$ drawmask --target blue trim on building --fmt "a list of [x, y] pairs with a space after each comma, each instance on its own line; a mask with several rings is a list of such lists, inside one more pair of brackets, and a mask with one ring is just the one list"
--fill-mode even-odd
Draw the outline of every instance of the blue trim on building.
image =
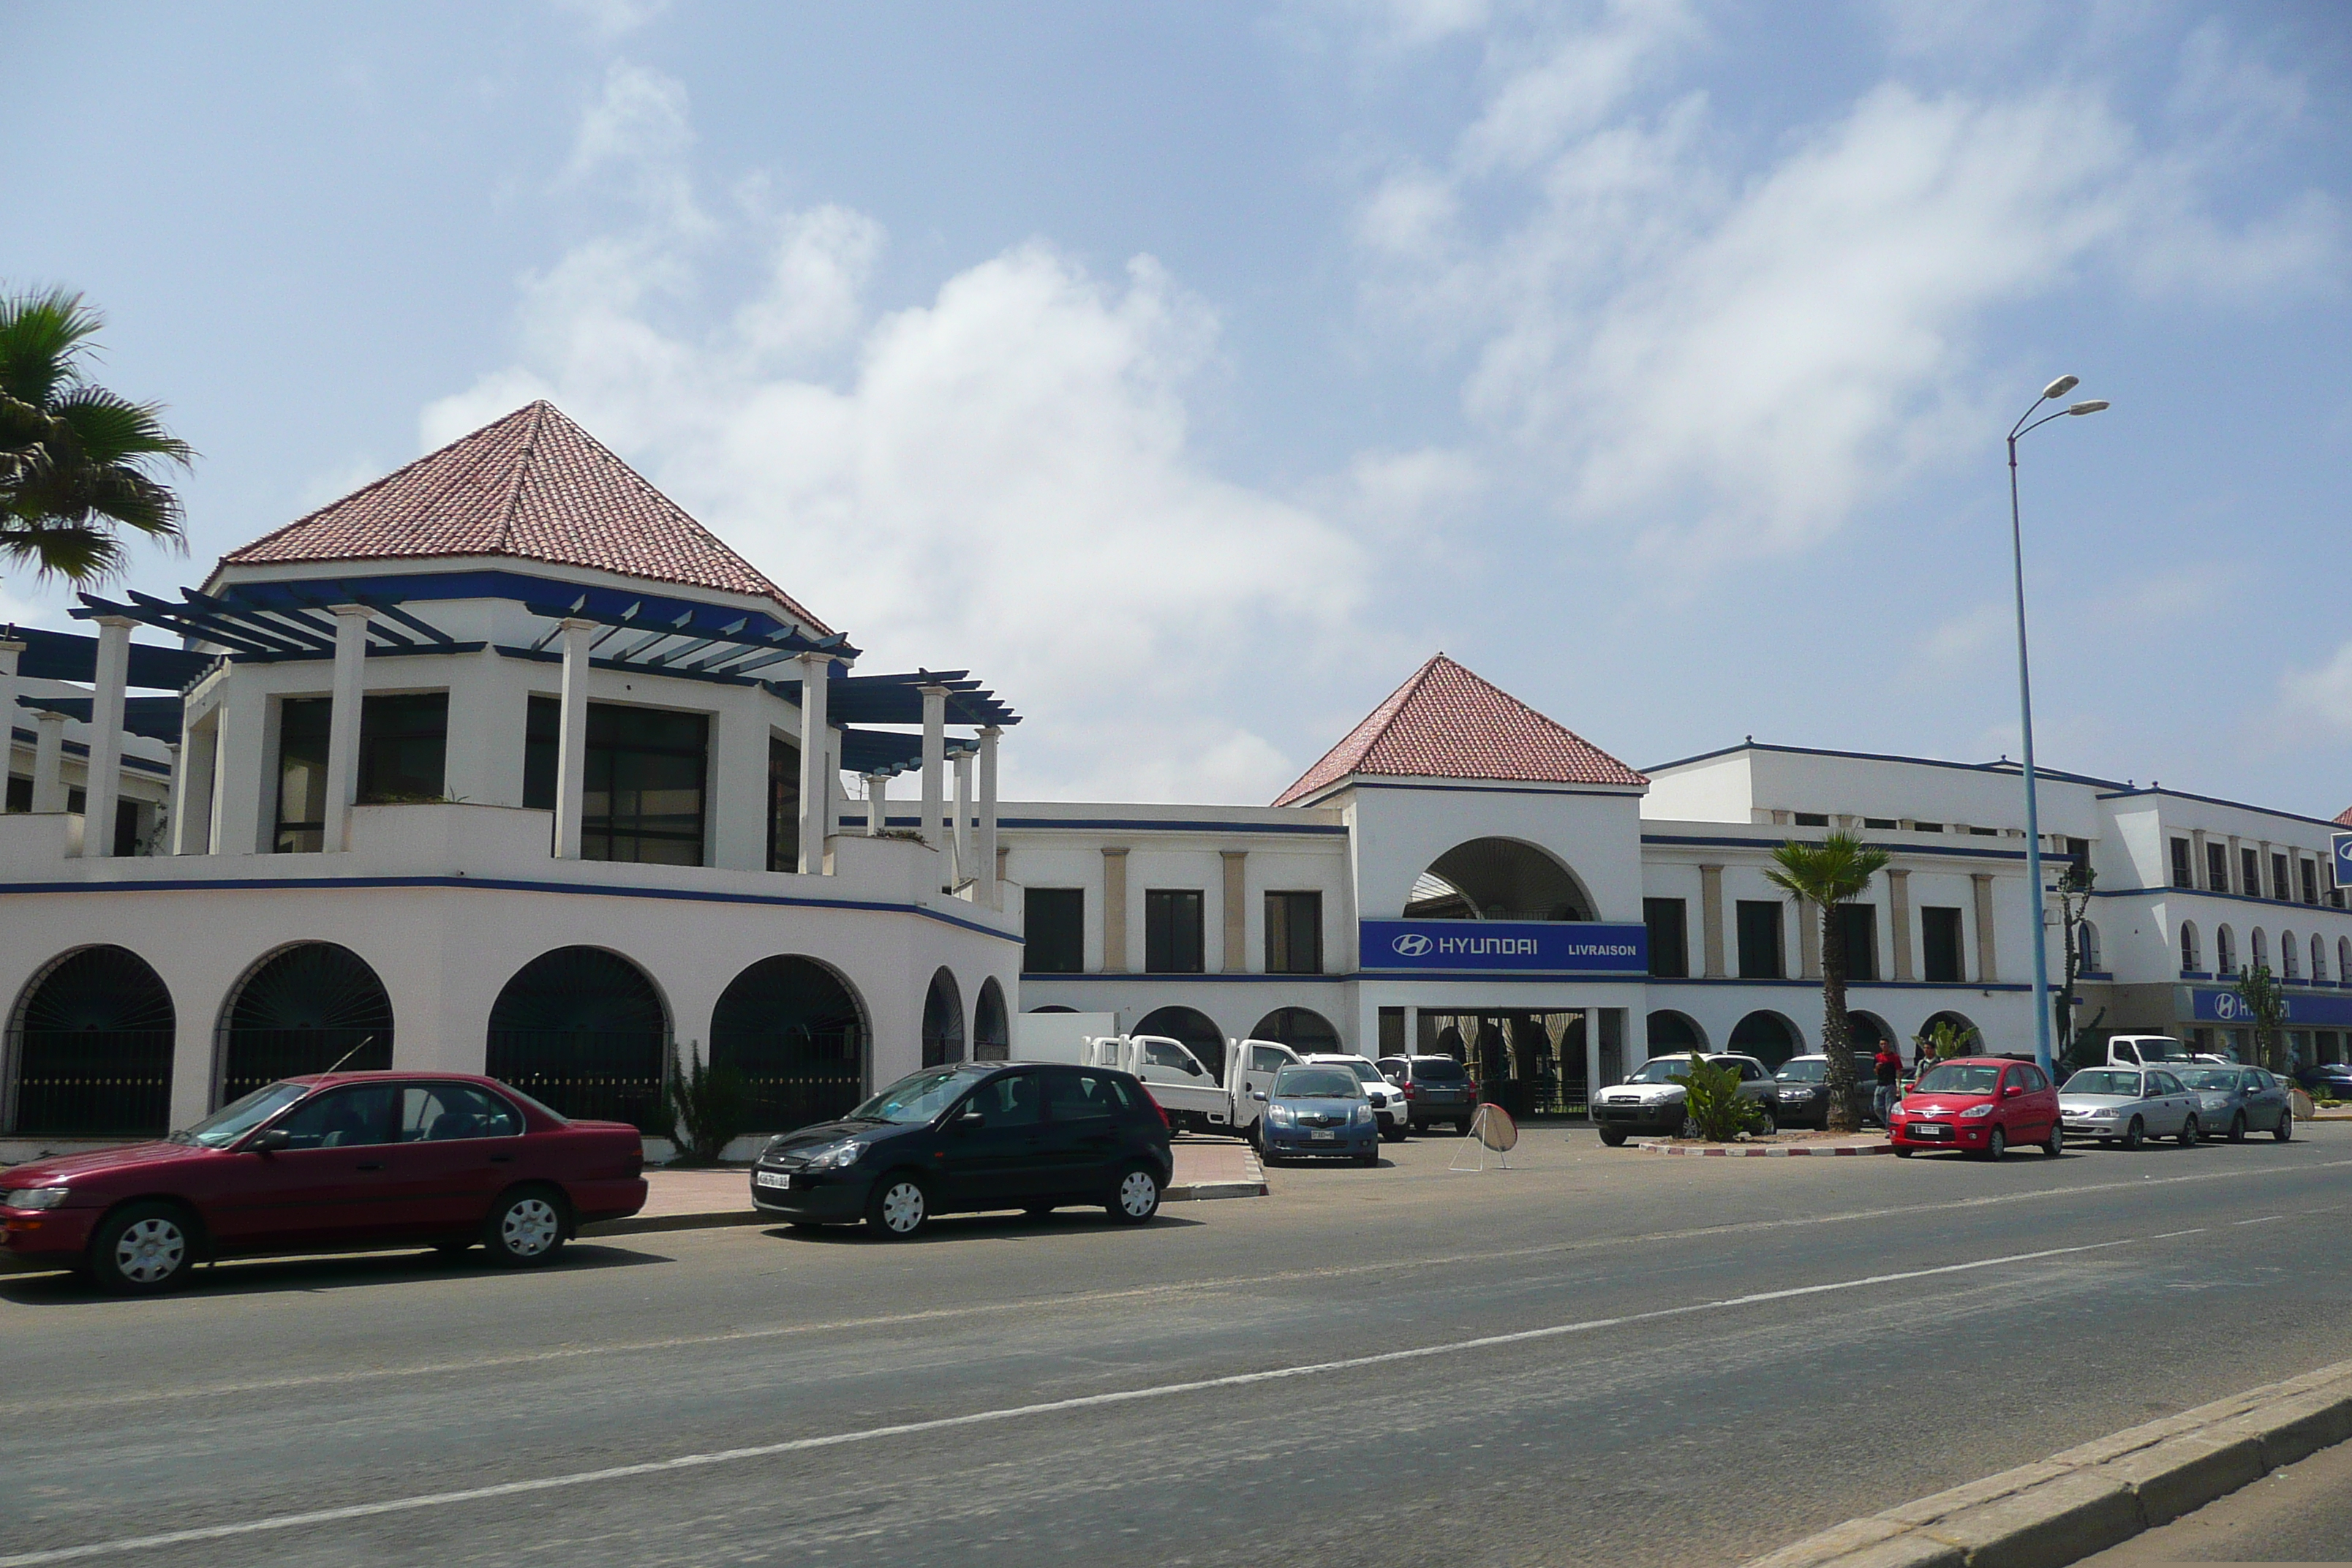
[[[1960, 992], [2031, 992], [2030, 984], [1973, 981], [1951, 982], [1848, 981], [1849, 992], [1867, 990]], [[1822, 988], [1821, 980], [1793, 979], [1680, 977], [1647, 976], [1647, 983], [1654, 985], [1746, 986], [1776, 986], [1797, 987], [1818, 993]]]
[[1120, 982], [1235, 983], [1287, 982], [1327, 984], [1368, 977], [1359, 973], [1166, 973], [1136, 972], [1034, 973], [1023, 972], [1023, 983], [1090, 983], [1099, 981]]
[[2252, 904], [2283, 911], [2306, 910], [2314, 914], [2352, 915], [2352, 910], [2339, 910], [2325, 903], [2307, 904], [2298, 900], [2282, 900], [2261, 896], [2231, 892], [2209, 891], [2200, 889], [2158, 886], [2149, 887], [2093, 889], [2094, 898], [2175, 895]]
[[[2025, 850], [1997, 850], [1943, 845], [1889, 844], [1865, 839], [1866, 844], [1905, 855], [1930, 855], [2023, 861], [2028, 858]], [[1750, 848], [1769, 852], [1788, 839], [1784, 836], [1767, 838], [1643, 834], [1640, 842], [1651, 844]], [[2045, 856], [2046, 860], [2061, 860], [2063, 857]]]
[[2254, 813], [2281, 819], [2316, 826], [2336, 832], [2344, 831], [2343, 825], [2332, 819], [2326, 819], [2215, 797], [2151, 786], [2113, 789], [2095, 797], [2101, 800], [2121, 799], [2152, 795], [2158, 795]]

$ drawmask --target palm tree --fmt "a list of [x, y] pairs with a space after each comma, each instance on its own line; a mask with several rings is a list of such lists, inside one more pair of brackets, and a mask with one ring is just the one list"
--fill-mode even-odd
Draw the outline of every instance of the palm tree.
[[183, 514], [180, 497], [152, 472], [157, 464], [189, 465], [194, 450], [161, 425], [161, 405], [133, 403], [88, 380], [85, 366], [103, 319], [77, 294], [51, 289], [0, 298], [0, 561], [31, 564], [37, 575], [88, 582], [119, 571], [126, 559], [119, 531], [128, 530], [179, 544]]
[[1839, 1131], [1856, 1131], [1853, 1061], [1846, 1003], [1847, 966], [1846, 931], [1838, 910], [1866, 889], [1873, 876], [1888, 863], [1888, 854], [1844, 833], [1832, 833], [1817, 844], [1787, 841], [1773, 850], [1777, 867], [1765, 873], [1773, 883], [1801, 902], [1813, 904], [1821, 910], [1824, 1015], [1823, 1048], [1827, 1060], [1830, 1130]]

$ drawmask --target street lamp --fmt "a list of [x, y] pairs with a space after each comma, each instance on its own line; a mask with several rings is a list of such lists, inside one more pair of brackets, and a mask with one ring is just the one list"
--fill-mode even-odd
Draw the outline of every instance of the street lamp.
[[2064, 396], [2079, 384], [2079, 378], [2068, 374], [2052, 381], [2012, 428], [2007, 438], [2012, 507], [2012, 539], [2022, 753], [2022, 778], [2025, 795], [2037, 1063], [2045, 1074], [2053, 1074], [2052, 1021], [2044, 926], [2044, 899], [2035, 774], [2016, 450], [2021, 436], [2056, 418], [2094, 414], [2110, 406], [2105, 400], [2084, 400], [2035, 418], [2043, 405]]

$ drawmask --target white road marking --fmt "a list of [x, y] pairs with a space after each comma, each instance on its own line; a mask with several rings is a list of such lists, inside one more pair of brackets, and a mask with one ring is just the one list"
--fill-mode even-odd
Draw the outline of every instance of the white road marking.
[[2284, 1215], [2272, 1215], [2230, 1222], [2234, 1226], [2246, 1226], [2274, 1222], [2284, 1219]]
[[2211, 1227], [2200, 1226], [2189, 1229], [2158, 1234], [2147, 1239], [2153, 1240], [2161, 1240], [2203, 1233]]
[[2111, 1249], [2139, 1241], [2129, 1237], [1768, 1291], [1474, 1338], [1465, 1341], [1013, 1406], [541, 1478], [0, 1556], [0, 1568], [26, 1568], [592, 1485], [850, 1445], [1332, 1373], [1580, 1334], [1693, 1315]]

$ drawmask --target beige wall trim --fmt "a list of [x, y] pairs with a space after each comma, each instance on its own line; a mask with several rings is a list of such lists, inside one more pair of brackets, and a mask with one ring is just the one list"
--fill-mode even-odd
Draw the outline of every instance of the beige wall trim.
[[1975, 980], [1980, 984], [1995, 984], [2000, 978], [1995, 935], [1993, 900], [1993, 877], [1987, 873], [1972, 873], [1979, 973]]
[[1799, 929], [1800, 979], [1819, 980], [1822, 976], [1822, 923], [1828, 912], [1805, 899], [1794, 900]]
[[1702, 922], [1704, 977], [1711, 979], [1726, 978], [1722, 865], [1703, 865], [1699, 868], [1702, 880]]
[[1889, 923], [1892, 944], [1893, 979], [1899, 984], [1913, 981], [1913, 950], [1907, 870], [1889, 868], [1886, 873], [1889, 899]]
[[1245, 872], [1247, 850], [1222, 850], [1223, 872], [1223, 971], [1231, 974], [1249, 972], [1246, 946], [1247, 915]]
[[1128, 847], [1104, 847], [1101, 852], [1104, 863], [1102, 927], [1103, 934], [1102, 973], [1129, 973], [1128, 932], [1127, 863], [1129, 852]]

